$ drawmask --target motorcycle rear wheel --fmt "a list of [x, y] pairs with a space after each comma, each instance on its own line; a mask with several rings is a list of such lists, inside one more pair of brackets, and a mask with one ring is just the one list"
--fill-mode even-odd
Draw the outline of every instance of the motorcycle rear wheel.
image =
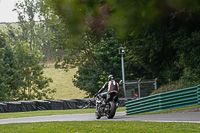
[[116, 110], [116, 103], [112, 101], [108, 103], [110, 104], [109, 107], [110, 105], [109, 110], [109, 111], [107, 115], [108, 120], [109, 119], [111, 119], [115, 116]]

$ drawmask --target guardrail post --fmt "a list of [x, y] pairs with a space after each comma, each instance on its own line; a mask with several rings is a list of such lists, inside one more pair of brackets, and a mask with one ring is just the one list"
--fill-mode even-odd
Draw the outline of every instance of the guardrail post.
[[157, 89], [157, 77], [154, 81], [154, 85], [156, 91]]
[[138, 81], [138, 90], [139, 98], [141, 97], [141, 93], [140, 90], [141, 92], [140, 87], [140, 83], [141, 79], [139, 80]]
[[200, 104], [200, 85], [198, 85], [197, 88], [197, 96], [198, 104]]

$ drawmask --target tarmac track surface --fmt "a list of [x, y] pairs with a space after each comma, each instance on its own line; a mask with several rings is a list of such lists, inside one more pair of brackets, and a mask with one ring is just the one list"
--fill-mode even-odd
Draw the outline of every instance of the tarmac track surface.
[[0, 119], [0, 124], [19, 123], [39, 122], [43, 122], [60, 121], [145, 121], [164, 122], [183, 122], [196, 123], [200, 123], [200, 112], [187, 112], [181, 113], [183, 112], [175, 113], [160, 114], [142, 115], [132, 115], [126, 116], [126, 113], [124, 112], [116, 112], [116, 114], [114, 118], [112, 119], [108, 119], [105, 117], [103, 117], [100, 119], [99, 120], [95, 119], [95, 117], [94, 113], [82, 114], [74, 114], [60, 115], [44, 116], [30, 117], [18, 118], [4, 119]]

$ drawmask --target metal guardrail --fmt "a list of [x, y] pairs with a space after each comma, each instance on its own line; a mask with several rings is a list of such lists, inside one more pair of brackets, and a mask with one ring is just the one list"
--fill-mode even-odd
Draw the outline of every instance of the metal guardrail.
[[198, 85], [197, 88], [197, 92], [198, 104], [200, 104], [200, 85]]
[[126, 102], [126, 114], [128, 115], [140, 113], [149, 112], [153, 112], [158, 111], [171, 109], [185, 107], [189, 106], [196, 105], [200, 104], [200, 85], [192, 87], [178, 90], [162, 93], [160, 93], [155, 95], [149, 96], [142, 98]]

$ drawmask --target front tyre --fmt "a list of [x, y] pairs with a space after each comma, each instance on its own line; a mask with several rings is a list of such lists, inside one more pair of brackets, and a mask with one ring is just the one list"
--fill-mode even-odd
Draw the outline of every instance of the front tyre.
[[110, 102], [109, 103], [109, 107], [110, 105], [109, 110], [107, 116], [108, 119], [112, 119], [115, 115], [116, 109], [116, 103], [112, 101]]

